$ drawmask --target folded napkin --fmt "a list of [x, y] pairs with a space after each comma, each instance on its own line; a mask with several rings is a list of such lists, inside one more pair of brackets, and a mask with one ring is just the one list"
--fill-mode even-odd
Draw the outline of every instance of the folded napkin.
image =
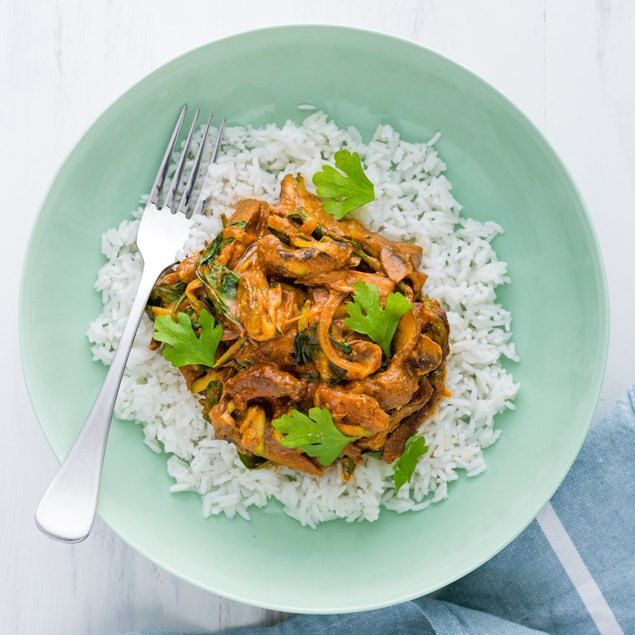
[[571, 635], [635, 635], [635, 385], [590, 432], [574, 465], [558, 491], [527, 529], [500, 553], [478, 569], [438, 593], [434, 599], [425, 597], [385, 609], [353, 614], [325, 616], [298, 615], [272, 627], [247, 627], [226, 631], [226, 635], [314, 635], [330, 633], [353, 633], [363, 635], [397, 635], [415, 633], [423, 635], [524, 635], [540, 633]]

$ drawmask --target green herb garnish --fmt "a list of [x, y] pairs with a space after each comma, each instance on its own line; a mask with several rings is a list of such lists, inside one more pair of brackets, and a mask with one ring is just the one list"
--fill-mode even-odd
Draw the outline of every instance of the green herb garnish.
[[194, 364], [199, 364], [210, 367], [214, 366], [215, 358], [215, 353], [222, 335], [222, 327], [215, 324], [214, 318], [206, 310], [202, 310], [198, 317], [201, 333], [197, 338], [190, 316], [182, 312], [178, 312], [176, 322], [171, 315], [158, 316], [154, 321], [155, 331], [152, 338], [166, 344], [163, 350], [163, 357], [177, 367]]
[[208, 245], [202, 254], [197, 264], [198, 267], [208, 264], [215, 260], [223, 248], [234, 239], [223, 240], [222, 230]]
[[302, 365], [314, 361], [316, 353], [319, 347], [315, 324], [311, 327], [297, 333], [294, 339], [294, 349], [290, 357], [295, 365]]
[[222, 382], [214, 380], [210, 382], [205, 392], [205, 410], [208, 411], [213, 407], [219, 403], [222, 395], [223, 387]]
[[345, 319], [345, 324], [354, 331], [367, 335], [375, 342], [380, 345], [386, 356], [390, 357], [390, 347], [395, 331], [402, 316], [412, 309], [412, 305], [403, 294], [397, 292], [388, 294], [384, 308], [381, 307], [379, 290], [376, 285], [360, 281], [355, 284], [354, 302], [348, 302], [347, 309], [349, 317]]
[[335, 338], [329, 333], [329, 338], [334, 347], [339, 350], [346, 355], [349, 355], [352, 351], [351, 345], [344, 341], [340, 341]]
[[299, 207], [296, 211], [292, 212], [287, 215], [287, 218], [292, 221], [296, 221], [300, 224], [304, 223], [308, 217], [304, 212], [306, 211], [304, 207]]
[[393, 472], [393, 476], [395, 491], [398, 491], [407, 482], [409, 482], [415, 470], [417, 464], [418, 458], [426, 453], [429, 448], [426, 444], [424, 437], [415, 434], [407, 440], [404, 451], [394, 464]]
[[329, 360], [327, 360], [328, 370], [331, 376], [330, 385], [335, 385], [344, 379], [347, 373], [346, 369], [344, 369], [336, 365]]
[[[322, 200], [324, 210], [329, 214], [339, 220], [343, 219], [349, 212], [365, 204], [375, 200], [374, 186], [364, 173], [359, 154], [344, 150], [339, 150], [334, 155], [336, 169], [329, 165], [324, 165], [321, 172], [314, 173], [313, 180], [317, 194]], [[344, 176], [338, 170], [346, 174]]]
[[158, 306], [170, 304], [180, 299], [185, 291], [187, 285], [183, 282], [179, 282], [173, 285], [169, 285], [162, 283], [155, 286], [150, 296], [149, 303]]
[[204, 286], [206, 293], [212, 304], [218, 316], [223, 316], [234, 323], [238, 323], [238, 319], [235, 313], [235, 302], [240, 276], [224, 265], [216, 262], [199, 266], [196, 272], [197, 276]]
[[309, 456], [317, 458], [323, 466], [331, 465], [338, 457], [345, 446], [350, 443], [355, 441], [361, 437], [350, 437], [341, 433], [334, 424], [331, 414], [328, 409], [320, 408], [311, 408], [308, 412], [308, 416], [294, 409], [290, 414], [286, 414], [277, 419], [273, 420], [272, 424], [276, 433], [284, 435], [280, 443], [285, 447], [298, 449], [304, 452]]
[[239, 458], [243, 465], [248, 469], [252, 470], [256, 470], [266, 466], [272, 462], [270, 460], [263, 457], [254, 455], [250, 453], [246, 454], [240, 453], [242, 452], [237, 452]]
[[223, 295], [230, 299], [235, 299], [237, 292], [238, 284], [240, 280], [240, 276], [230, 270], [221, 278], [219, 290]]

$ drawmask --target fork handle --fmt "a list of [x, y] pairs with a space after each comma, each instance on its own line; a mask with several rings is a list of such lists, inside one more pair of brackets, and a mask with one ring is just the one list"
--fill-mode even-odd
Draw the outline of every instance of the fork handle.
[[39, 529], [49, 537], [68, 543], [80, 542], [89, 535], [95, 519], [104, 455], [114, 407], [122, 378], [133, 342], [149, 296], [158, 277], [165, 268], [145, 264], [130, 314], [103, 385], [78, 437], [45, 493], [36, 512], [36, 523]]

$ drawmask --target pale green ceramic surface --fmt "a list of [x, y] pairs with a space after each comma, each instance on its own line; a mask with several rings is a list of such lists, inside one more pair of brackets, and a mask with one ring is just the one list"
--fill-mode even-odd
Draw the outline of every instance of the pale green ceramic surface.
[[55, 178], [33, 230], [23, 273], [21, 303], [21, 341], [26, 381], [42, 427], [58, 459], [65, 455], [79, 430], [104, 377], [106, 369], [93, 362], [84, 333], [101, 306], [93, 285], [100, 264], [100, 233], [126, 218], [142, 193], [147, 192], [176, 113], [183, 101], [229, 117], [233, 124], [301, 121], [296, 104], [310, 102], [325, 110], [340, 126], [355, 125], [367, 136], [378, 123], [389, 122], [410, 141], [427, 140], [436, 130], [444, 133], [437, 147], [450, 168], [447, 173], [466, 215], [501, 222], [506, 233], [495, 242], [500, 257], [508, 261], [513, 284], [500, 292], [501, 301], [513, 311], [515, 339], [523, 361], [512, 370], [522, 385], [516, 410], [496, 419], [506, 432], [486, 454], [489, 470], [477, 479], [462, 478], [450, 487], [450, 499], [422, 513], [383, 513], [379, 522], [355, 524], [332, 521], [312, 531], [287, 518], [275, 505], [253, 513], [253, 521], [202, 518], [196, 494], [170, 494], [164, 456], [156, 456], [143, 445], [140, 427], [115, 420], [109, 441], [99, 510], [103, 518], [130, 544], [166, 569], [211, 591], [252, 604], [300, 612], [341, 612], [372, 608], [399, 602], [436, 589], [465, 574], [495, 554], [527, 525], [563, 479], [582, 443], [599, 394], [607, 346], [608, 303], [599, 249], [583, 204], [563, 166], [538, 132], [512, 104], [480, 79], [441, 56], [408, 42], [372, 33], [341, 28], [302, 26], [258, 31], [215, 42], [172, 61], [139, 83], [105, 112], [80, 141]]

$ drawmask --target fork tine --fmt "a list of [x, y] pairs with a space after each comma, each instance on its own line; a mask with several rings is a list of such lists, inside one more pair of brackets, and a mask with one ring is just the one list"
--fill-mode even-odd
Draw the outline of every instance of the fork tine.
[[[215, 163], [219, 153], [224, 132], [226, 122], [226, 118], [223, 118], [219, 127], [216, 140], [211, 159], [210, 163]], [[200, 195], [194, 210], [191, 216], [197, 215], [201, 213], [205, 203], [205, 201]]]
[[186, 141], [184, 145], [171, 183], [165, 198], [164, 207], [169, 211], [171, 211], [177, 189], [180, 182], [184, 166], [191, 143], [192, 136], [198, 125], [199, 113], [200, 111], [197, 109], [190, 127]]
[[168, 169], [171, 157], [178, 138], [187, 109], [187, 105], [183, 105], [181, 111], [167, 147], [150, 193], [150, 202], [156, 205], [161, 190], [163, 186]]
[[190, 199], [195, 183], [197, 179], [204, 149], [208, 136], [209, 130], [214, 116], [212, 113], [208, 119], [206, 126], [199, 145], [192, 169], [189, 176], [187, 184], [184, 191], [177, 211], [187, 215]]
[[217, 159], [221, 145], [221, 143], [224, 132], [226, 122], [226, 118], [223, 118], [219, 127], [216, 141], [211, 160], [212, 163], [215, 163]]

